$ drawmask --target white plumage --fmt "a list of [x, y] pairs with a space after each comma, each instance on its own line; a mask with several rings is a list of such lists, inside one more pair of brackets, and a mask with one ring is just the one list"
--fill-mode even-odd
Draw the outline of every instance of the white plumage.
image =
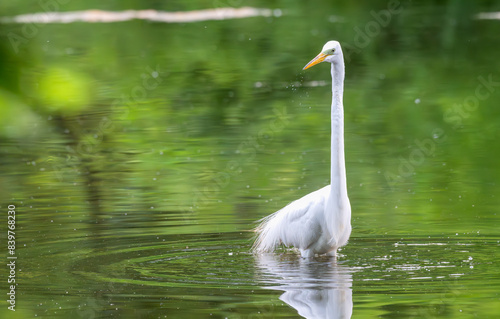
[[327, 254], [335, 256], [338, 248], [346, 244], [351, 232], [351, 210], [347, 192], [344, 154], [343, 125], [343, 102], [344, 64], [343, 56], [340, 44], [336, 41], [329, 41], [324, 46], [321, 52], [303, 68], [306, 69], [321, 62], [330, 62], [332, 78], [331, 135], [331, 184], [309, 194], [289, 204], [280, 210], [260, 220], [260, 224], [255, 230], [258, 235], [253, 247], [254, 252], [269, 252], [274, 250], [278, 245], [283, 244], [288, 247], [293, 246], [299, 249], [302, 257], [312, 257], [316, 254]]

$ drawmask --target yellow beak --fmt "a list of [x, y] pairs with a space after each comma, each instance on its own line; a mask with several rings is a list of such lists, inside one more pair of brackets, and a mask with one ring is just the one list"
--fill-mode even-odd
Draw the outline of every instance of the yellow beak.
[[307, 64], [305, 66], [303, 69], [304, 70], [309, 68], [319, 63], [324, 61], [328, 54], [320, 53]]

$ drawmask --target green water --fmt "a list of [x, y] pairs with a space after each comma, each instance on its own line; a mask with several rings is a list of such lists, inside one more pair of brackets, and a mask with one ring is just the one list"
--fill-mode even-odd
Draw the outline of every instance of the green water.
[[[433, 1], [371, 2], [335, 1], [298, 2], [284, 1], [200, 1], [138, 2], [60, 1], [59, 11], [149, 9], [180, 11], [231, 6], [249, 6], [275, 9], [274, 16], [174, 24], [133, 21], [114, 23], [30, 24], [0, 24], [0, 140], [2, 261], [0, 290], [5, 299], [8, 292], [7, 205], [16, 206], [16, 312], [9, 311], [7, 301], [0, 308], [1, 318], [359, 318], [496, 318], [500, 310], [500, 218], [499, 214], [500, 98], [500, 20], [475, 20], [478, 12], [500, 11], [500, 1], [449, 1], [439, 5]], [[273, 255], [254, 256], [250, 252], [254, 222], [300, 197], [329, 183], [330, 133], [330, 67], [324, 63], [304, 72], [302, 68], [331, 38], [341, 42], [346, 57], [345, 104], [345, 141], [348, 191], [352, 207], [353, 234], [336, 261], [325, 257], [307, 261], [284, 249]], [[38, 1], [13, 1], [0, 4], [2, 17], [44, 11]]]

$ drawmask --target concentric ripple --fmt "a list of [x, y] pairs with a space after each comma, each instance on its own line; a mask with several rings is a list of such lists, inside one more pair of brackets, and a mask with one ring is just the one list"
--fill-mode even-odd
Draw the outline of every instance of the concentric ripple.
[[119, 245], [99, 252], [94, 252], [77, 261], [73, 268], [77, 274], [107, 282], [114, 282], [155, 286], [178, 287], [207, 287], [254, 286], [253, 269], [253, 258], [249, 252], [250, 244], [247, 234], [233, 233], [193, 235], [176, 236], [164, 238], [155, 237], [152, 241], [148, 242], [141, 238], [142, 242], [132, 247], [123, 247]]
[[[457, 240], [438, 238], [412, 238], [403, 240], [391, 238], [353, 238], [348, 246], [344, 248], [336, 266], [332, 267], [333, 260], [324, 257], [305, 262], [294, 254], [286, 252], [275, 254], [271, 257], [254, 256], [250, 253], [251, 235], [247, 233], [236, 232], [232, 233], [185, 235], [168, 235], [163, 237], [149, 236], [127, 238], [126, 243], [103, 244], [72, 262], [73, 273], [102, 282], [151, 286], [232, 289], [253, 289], [264, 286], [271, 287], [293, 285], [297, 281], [306, 286], [320, 286], [329, 288], [337, 286], [339, 281], [332, 281], [330, 277], [340, 278], [340, 285], [353, 281], [383, 281], [387, 284], [402, 280], [411, 280], [425, 282], [457, 277], [470, 277], [474, 272], [474, 267], [481, 267], [485, 271], [491, 271], [485, 261], [492, 248], [499, 245], [496, 238], [472, 238]], [[370, 286], [367, 282], [364, 286]]]

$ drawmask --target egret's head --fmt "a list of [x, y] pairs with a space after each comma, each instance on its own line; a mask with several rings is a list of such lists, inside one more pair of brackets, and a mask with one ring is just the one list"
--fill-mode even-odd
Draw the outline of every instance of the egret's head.
[[306, 65], [303, 69], [304, 70], [313, 66], [321, 62], [326, 62], [335, 63], [339, 61], [342, 56], [342, 52], [340, 44], [338, 41], [328, 41], [323, 47], [321, 53], [320, 53]]

